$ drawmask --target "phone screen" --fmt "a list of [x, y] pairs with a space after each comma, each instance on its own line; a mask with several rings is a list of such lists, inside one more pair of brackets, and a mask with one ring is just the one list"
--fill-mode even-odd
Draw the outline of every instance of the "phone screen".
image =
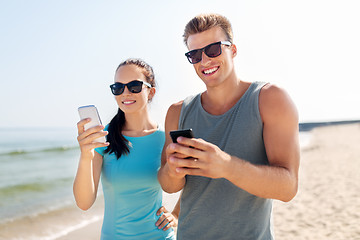
[[173, 142], [176, 143], [177, 143], [177, 138], [181, 136], [184, 137], [189, 138], [193, 138], [194, 136], [192, 130], [193, 129], [183, 129], [185, 130], [180, 130], [170, 131], [170, 135], [172, 139]]

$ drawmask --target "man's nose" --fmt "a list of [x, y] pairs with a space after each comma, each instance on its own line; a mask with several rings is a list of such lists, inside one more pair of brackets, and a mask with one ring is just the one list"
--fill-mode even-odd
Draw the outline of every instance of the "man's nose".
[[203, 50], [202, 55], [202, 57], [201, 64], [204, 65], [208, 64], [211, 60], [205, 53]]

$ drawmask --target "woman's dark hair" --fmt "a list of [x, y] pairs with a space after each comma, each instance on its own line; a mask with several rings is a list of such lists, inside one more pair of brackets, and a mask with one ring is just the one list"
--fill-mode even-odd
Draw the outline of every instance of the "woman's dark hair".
[[[122, 130], [126, 121], [125, 120], [125, 115], [123, 111], [119, 108], [117, 113], [109, 123], [107, 131], [109, 132], [107, 136], [107, 140], [110, 144], [104, 152], [109, 154], [114, 153], [118, 159], [124, 154], [128, 154], [130, 151], [131, 144], [122, 134]], [[141, 69], [147, 81], [152, 87], [156, 87], [154, 73], [152, 67], [144, 61], [140, 59], [131, 58], [126, 60], [120, 64], [115, 71], [115, 75], [120, 67], [127, 65], [134, 65]]]

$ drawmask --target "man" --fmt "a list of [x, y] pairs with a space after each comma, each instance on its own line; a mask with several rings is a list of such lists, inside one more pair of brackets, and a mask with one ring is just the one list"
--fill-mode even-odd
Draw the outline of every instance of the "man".
[[[195, 16], [185, 27], [184, 41], [190, 51], [186, 55], [200, 79], [206, 84], [206, 91], [171, 106], [168, 111], [165, 122], [166, 138], [162, 159], [162, 166], [158, 173], [158, 177], [164, 191], [172, 193], [182, 190], [181, 205], [178, 226], [178, 240], [205, 239], [273, 239], [271, 222], [272, 198], [287, 202], [296, 195], [298, 184], [299, 152], [298, 131], [298, 116], [296, 108], [287, 93], [275, 85], [257, 82], [253, 83], [243, 81], [238, 78], [235, 72], [233, 59], [238, 54], [234, 42], [230, 23], [225, 17], [213, 14]], [[178, 144], [172, 143], [168, 134], [170, 130], [192, 128], [195, 138], [177, 138]]]

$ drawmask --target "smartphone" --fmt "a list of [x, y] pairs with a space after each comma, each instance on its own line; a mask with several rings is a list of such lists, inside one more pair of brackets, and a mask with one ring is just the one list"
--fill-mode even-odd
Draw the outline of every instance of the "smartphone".
[[[84, 129], [85, 131], [90, 128], [100, 125], [102, 125], [100, 117], [96, 107], [93, 105], [88, 105], [86, 106], [82, 106], [78, 108], [78, 110], [80, 117], [81, 120], [86, 118], [90, 118], [91, 120], [90, 122], [84, 125]], [[105, 143], [106, 141], [106, 140], [105, 136], [95, 139], [94, 141], [97, 142]]]
[[193, 129], [182, 129], [184, 130], [180, 130], [170, 131], [170, 135], [172, 139], [173, 142], [176, 143], [177, 143], [177, 138], [181, 136], [183, 137], [190, 138], [194, 138], [194, 136], [192, 130]]

